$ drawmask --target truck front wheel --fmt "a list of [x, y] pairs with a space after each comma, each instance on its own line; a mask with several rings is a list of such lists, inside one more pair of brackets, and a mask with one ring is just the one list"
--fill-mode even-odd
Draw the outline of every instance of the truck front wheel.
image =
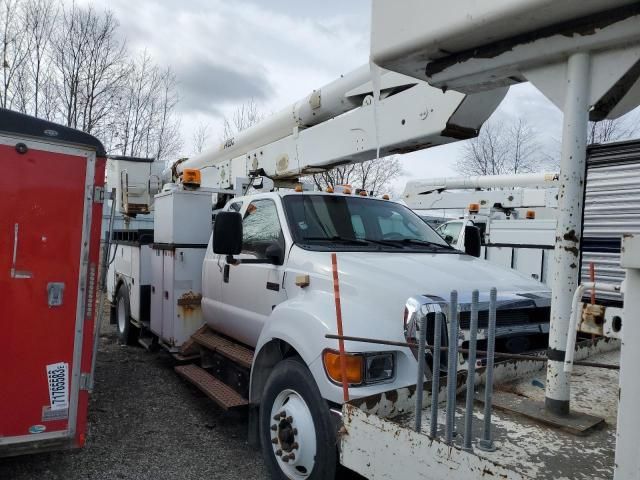
[[336, 438], [327, 404], [322, 398], [313, 377], [305, 365], [299, 359], [286, 359], [276, 365], [265, 386], [260, 407], [260, 435], [262, 448], [267, 466], [273, 479], [300, 479], [329, 480], [335, 477], [337, 459]]

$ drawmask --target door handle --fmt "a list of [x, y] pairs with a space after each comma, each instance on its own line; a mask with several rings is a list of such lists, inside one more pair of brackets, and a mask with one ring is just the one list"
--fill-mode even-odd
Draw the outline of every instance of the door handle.
[[17, 270], [17, 255], [18, 251], [19, 229], [19, 224], [15, 222], [14, 227], [14, 238], [13, 247], [12, 266], [10, 272], [11, 278], [20, 279], [27, 279], [32, 277], [32, 273], [29, 271], [21, 271]]
[[229, 263], [224, 265], [223, 274], [223, 279], [224, 283], [229, 283], [230, 267]]

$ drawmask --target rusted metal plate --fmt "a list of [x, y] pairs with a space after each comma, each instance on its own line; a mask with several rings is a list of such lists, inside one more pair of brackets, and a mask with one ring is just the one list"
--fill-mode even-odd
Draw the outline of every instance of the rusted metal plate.
[[588, 433], [588, 431], [605, 422], [603, 418], [572, 410], [570, 414], [566, 416], [561, 416], [555, 415], [547, 410], [542, 402], [538, 402], [525, 397], [508, 392], [500, 391], [495, 391], [493, 398], [493, 406], [498, 409], [522, 415], [544, 424], [559, 428], [569, 433], [577, 435], [583, 435]]
[[497, 462], [466, 452], [455, 446], [451, 446], [409, 428], [405, 428], [389, 419], [369, 414], [350, 404], [344, 404], [343, 410], [344, 431], [340, 438], [340, 460], [343, 465], [371, 479], [446, 480], [453, 478], [457, 480], [520, 480], [526, 478], [501, 466]]
[[178, 366], [174, 367], [175, 371], [182, 377], [194, 385], [220, 406], [225, 409], [228, 409], [246, 406], [249, 402], [234, 390], [208, 373], [207, 371], [193, 364]]
[[191, 306], [196, 307], [201, 305], [202, 295], [200, 294], [196, 294], [190, 291], [183, 294], [177, 301], [177, 306]]
[[581, 321], [579, 325], [579, 331], [586, 333], [590, 333], [596, 335], [604, 335], [604, 320], [606, 308], [602, 305], [590, 304], [584, 304], [582, 310]]
[[195, 342], [226, 357], [244, 367], [251, 368], [253, 360], [253, 356], [254, 352], [250, 349], [216, 334], [208, 328], [197, 332], [191, 337]]

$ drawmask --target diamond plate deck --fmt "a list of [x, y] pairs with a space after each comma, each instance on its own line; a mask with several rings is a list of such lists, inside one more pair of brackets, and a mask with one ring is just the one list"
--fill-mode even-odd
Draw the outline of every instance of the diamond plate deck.
[[192, 339], [197, 343], [228, 358], [240, 365], [247, 368], [251, 368], [253, 360], [253, 356], [254, 352], [248, 348], [216, 334], [208, 328], [207, 330], [199, 331], [192, 335]]
[[182, 377], [194, 385], [220, 406], [226, 410], [246, 406], [248, 401], [231, 388], [211, 375], [203, 369], [193, 364], [174, 367], [175, 371]]

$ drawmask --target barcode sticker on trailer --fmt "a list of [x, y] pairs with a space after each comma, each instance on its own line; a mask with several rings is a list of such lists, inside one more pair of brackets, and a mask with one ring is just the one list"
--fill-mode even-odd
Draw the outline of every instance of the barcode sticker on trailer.
[[69, 383], [68, 374], [68, 364], [63, 362], [47, 365], [47, 374], [49, 389], [50, 404], [51, 410], [61, 410], [68, 409], [68, 387]]

